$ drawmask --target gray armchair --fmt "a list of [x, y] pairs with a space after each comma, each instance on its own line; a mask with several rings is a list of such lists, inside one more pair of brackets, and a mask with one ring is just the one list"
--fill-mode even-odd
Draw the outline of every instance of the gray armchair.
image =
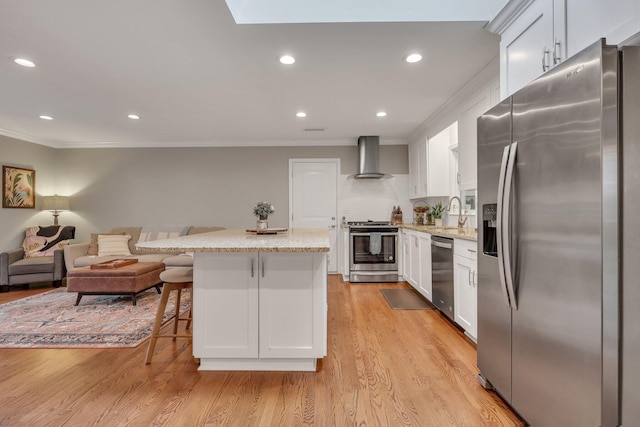
[[[42, 282], [53, 282], [53, 287], [60, 287], [63, 279], [66, 275], [66, 269], [64, 259], [64, 253], [62, 249], [55, 249], [55, 244], [61, 240], [74, 238], [75, 227], [65, 226], [67, 227], [50, 226], [52, 227], [36, 227], [45, 241], [44, 250], [49, 249], [47, 256], [24, 257], [25, 253], [23, 248], [0, 253], [0, 292], [7, 292], [11, 286]], [[53, 255], [48, 255], [51, 250], [53, 250]]]
[[21, 285], [27, 285], [30, 283], [45, 282], [52, 281], [54, 287], [60, 287], [62, 283], [62, 279], [66, 276], [66, 270], [64, 261], [63, 250], [56, 250], [53, 256], [49, 256], [30, 258], [24, 258], [24, 251], [22, 248], [7, 252], [0, 253], [0, 283], [1, 287], [0, 292], [7, 292], [10, 286]]

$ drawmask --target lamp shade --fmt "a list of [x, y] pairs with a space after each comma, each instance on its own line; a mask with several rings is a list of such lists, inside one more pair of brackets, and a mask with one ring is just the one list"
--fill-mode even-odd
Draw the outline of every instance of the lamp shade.
[[66, 196], [52, 195], [54, 196], [44, 196], [42, 204], [42, 210], [59, 211], [70, 210], [70, 197]]

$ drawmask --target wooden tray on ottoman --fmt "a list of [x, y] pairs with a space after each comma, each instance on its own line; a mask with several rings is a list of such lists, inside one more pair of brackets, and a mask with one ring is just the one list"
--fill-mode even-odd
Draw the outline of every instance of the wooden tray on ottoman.
[[100, 263], [93, 264], [89, 267], [92, 269], [111, 269], [118, 268], [133, 264], [138, 262], [138, 259], [117, 259], [109, 261], [105, 261]]

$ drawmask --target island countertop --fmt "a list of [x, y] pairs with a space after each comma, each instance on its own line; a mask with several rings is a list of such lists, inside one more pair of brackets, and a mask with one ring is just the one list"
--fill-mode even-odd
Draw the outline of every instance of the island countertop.
[[275, 234], [257, 234], [248, 232], [243, 229], [228, 229], [219, 231], [192, 235], [141, 243], [136, 245], [137, 248], [146, 252], [161, 253], [206, 252], [328, 252], [330, 248], [328, 229], [289, 229], [288, 231]]

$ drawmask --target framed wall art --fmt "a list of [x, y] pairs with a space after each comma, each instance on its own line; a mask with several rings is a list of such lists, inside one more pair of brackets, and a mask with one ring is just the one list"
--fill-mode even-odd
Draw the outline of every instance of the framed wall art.
[[35, 170], [21, 168], [10, 166], [3, 166], [3, 177], [2, 181], [3, 189], [2, 208], [18, 208], [35, 209]]

